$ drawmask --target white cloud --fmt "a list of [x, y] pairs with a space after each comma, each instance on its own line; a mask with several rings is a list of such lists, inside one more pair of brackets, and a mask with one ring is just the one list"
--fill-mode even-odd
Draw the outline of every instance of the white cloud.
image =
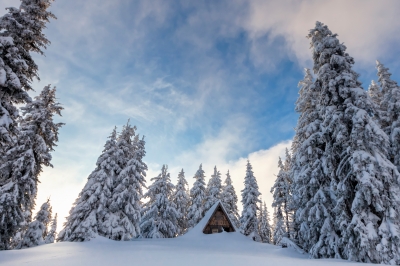
[[205, 136], [204, 141], [200, 143], [192, 149], [188, 150], [177, 156], [174, 162], [186, 165], [203, 163], [204, 164], [217, 164], [226, 160], [237, 157], [244, 151], [245, 151], [249, 142], [248, 136], [246, 134], [246, 130], [249, 126], [249, 121], [243, 116], [233, 116], [226, 120], [228, 120], [225, 125], [222, 126], [217, 135]]
[[248, 15], [242, 22], [244, 28], [248, 31], [256, 46], [253, 50], [253, 58], [261, 58], [269, 60], [262, 52], [269, 48], [266, 43], [261, 51], [257, 50], [258, 39], [269, 33], [269, 38], [285, 37], [285, 45], [302, 66], [311, 59], [309, 48], [309, 42], [305, 37], [310, 29], [314, 26], [316, 21], [320, 21], [329, 26], [332, 32], [339, 34], [339, 40], [345, 43], [351, 56], [362, 65], [369, 65], [374, 64], [376, 58], [387, 57], [391, 55], [391, 48], [398, 49], [400, 42], [400, 37], [397, 33], [400, 26], [400, 21], [397, 16], [400, 8], [400, 2], [395, 0], [373, 1], [355, 0], [357, 1], [335, 0], [321, 1], [317, 0], [309, 1], [298, 1], [294, 0], [274, 1], [255, 0], [250, 2], [250, 11]]

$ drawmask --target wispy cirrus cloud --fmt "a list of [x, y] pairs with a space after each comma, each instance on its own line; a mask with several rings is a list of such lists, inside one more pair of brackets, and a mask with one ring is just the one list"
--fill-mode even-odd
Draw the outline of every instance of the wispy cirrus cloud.
[[[400, 7], [400, 3], [394, 0], [374, 1], [364, 1], [360, 0], [354, 1], [301, 1], [287, 0], [278, 2], [256, 0], [249, 3], [250, 11], [243, 23], [244, 28], [249, 32], [250, 37], [254, 42], [255, 48], [261, 44], [257, 41], [267, 35], [269, 39], [284, 38], [283, 46], [288, 53], [302, 65], [310, 65], [309, 41], [305, 38], [309, 29], [313, 28], [315, 21], [320, 21], [329, 26], [333, 33], [338, 33], [341, 41], [345, 43], [350, 54], [355, 58], [359, 68], [363, 69], [373, 69], [367, 73], [375, 72], [374, 67], [376, 58], [392, 62], [393, 60], [392, 53], [399, 53], [400, 36], [396, 33], [400, 25], [396, 12]], [[258, 58], [268, 48], [268, 44], [260, 51], [254, 48], [254, 58]]]

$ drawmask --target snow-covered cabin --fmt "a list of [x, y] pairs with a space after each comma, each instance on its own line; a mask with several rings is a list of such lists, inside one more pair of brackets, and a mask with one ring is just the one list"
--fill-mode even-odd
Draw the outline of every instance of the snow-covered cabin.
[[207, 213], [203, 219], [207, 220], [206, 224], [203, 229], [203, 233], [206, 234], [220, 233], [224, 231], [227, 232], [234, 232], [236, 231], [234, 226], [232, 225], [234, 224], [230, 219], [223, 205], [219, 200], [218, 202], [213, 205]]

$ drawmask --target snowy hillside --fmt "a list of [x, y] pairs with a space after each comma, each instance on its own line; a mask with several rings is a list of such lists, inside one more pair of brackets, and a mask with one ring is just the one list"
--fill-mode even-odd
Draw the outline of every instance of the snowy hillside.
[[218, 203], [216, 203], [205, 215], [203, 219], [191, 230], [183, 236], [170, 239], [143, 239], [132, 241], [114, 241], [102, 237], [98, 237], [87, 242], [61, 242], [53, 244], [49, 244], [27, 249], [6, 251], [0, 253], [0, 265], [27, 265], [31, 266], [56, 265], [77, 265], [96, 265], [100, 266], [119, 265], [128, 263], [135, 265], [242, 265], [253, 265], [278, 266], [282, 265], [308, 266], [327, 265], [338, 266], [355, 264], [347, 261], [328, 259], [321, 260], [309, 259], [307, 255], [303, 255], [290, 248], [283, 248], [269, 244], [255, 242], [236, 231], [230, 233], [224, 232], [217, 234], [203, 234], [202, 232]]
[[302, 255], [290, 248], [284, 249], [273, 245], [254, 242], [238, 233], [223, 233], [210, 235], [189, 233], [185, 236], [173, 239], [147, 239], [136, 241], [114, 241], [99, 237], [88, 242], [66, 242], [44, 245], [38, 247], [21, 250], [2, 251], [0, 257], [0, 265], [28, 265], [32, 266], [55, 265], [119, 265], [127, 263], [134, 265], [267, 265], [289, 265], [302, 266], [333, 265], [337, 266], [354, 264], [346, 261], [334, 260], [316, 260], [308, 259], [306, 255]]

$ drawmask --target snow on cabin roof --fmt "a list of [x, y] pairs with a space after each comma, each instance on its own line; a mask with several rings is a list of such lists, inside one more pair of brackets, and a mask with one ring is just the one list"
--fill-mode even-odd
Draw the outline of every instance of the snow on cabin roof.
[[204, 228], [203, 231], [204, 234], [209, 234], [225, 232], [234, 232], [236, 231], [227, 213], [223, 208], [221, 204], [218, 204], [218, 205], [214, 211], [207, 224]]
[[227, 219], [228, 219], [232, 226], [235, 230], [236, 231], [231, 233], [239, 232], [238, 231], [238, 230], [234, 223], [227, 214], [228, 214], [221, 201], [217, 201], [206, 213], [204, 216], [197, 225], [188, 231], [185, 235], [186, 236], [187, 235], [202, 234], [203, 236], [203, 231], [212, 216], [217, 208], [220, 206], [226, 215]]

